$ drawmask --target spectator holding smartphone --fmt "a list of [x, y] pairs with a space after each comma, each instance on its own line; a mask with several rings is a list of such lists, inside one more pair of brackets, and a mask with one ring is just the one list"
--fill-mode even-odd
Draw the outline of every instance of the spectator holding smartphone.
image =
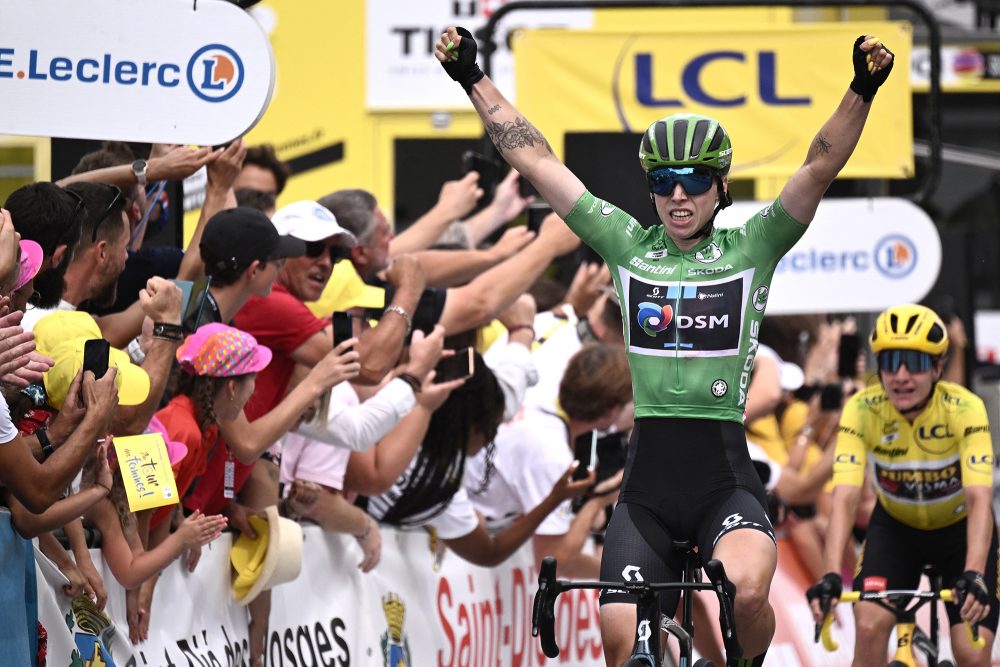
[[[524, 409], [510, 422], [501, 426], [492, 444], [468, 460], [464, 484], [474, 507], [483, 515], [489, 530], [498, 530], [527, 513], [542, 501], [571, 464], [575, 463], [572, 443], [595, 430], [608, 430], [632, 397], [631, 378], [624, 349], [600, 344], [591, 344], [584, 347], [571, 358], [560, 383], [558, 401], [550, 406]], [[618, 498], [614, 488], [622, 482], [620, 473], [597, 487], [574, 517], [568, 501], [564, 502], [538, 526], [532, 539], [537, 564], [547, 556], [555, 556], [565, 576], [580, 578], [598, 578], [601, 556], [583, 553], [582, 549], [598, 515]], [[596, 461], [587, 461], [585, 465], [596, 467]]]

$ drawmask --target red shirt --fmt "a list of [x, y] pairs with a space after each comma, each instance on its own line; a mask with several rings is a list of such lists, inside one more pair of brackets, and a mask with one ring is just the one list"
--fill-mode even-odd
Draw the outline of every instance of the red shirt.
[[[218, 443], [218, 427], [214, 424], [209, 427], [204, 434], [200, 430], [195, 414], [194, 402], [186, 395], [178, 394], [163, 408], [155, 415], [164, 426], [170, 439], [187, 445], [187, 454], [172, 467], [179, 496], [183, 498], [195, 480], [206, 472], [208, 452]], [[170, 515], [175, 506], [167, 505], [156, 510], [151, 521], [151, 527], [155, 527]]]
[[[244, 409], [244, 413], [251, 422], [268, 413], [284, 399], [295, 364], [292, 353], [314, 335], [328, 326], [329, 321], [318, 318], [282, 285], [276, 282], [268, 297], [251, 297], [235, 317], [234, 323], [236, 327], [253, 335], [259, 343], [269, 347], [273, 354], [270, 365], [258, 374], [254, 393]], [[184, 505], [191, 509], [200, 509], [206, 514], [216, 514], [228, 501], [223, 497], [225, 462], [229, 456], [228, 447], [217, 447], [208, 463], [208, 469]], [[237, 494], [249, 477], [253, 466], [243, 464], [233, 458], [235, 468], [234, 489]]]

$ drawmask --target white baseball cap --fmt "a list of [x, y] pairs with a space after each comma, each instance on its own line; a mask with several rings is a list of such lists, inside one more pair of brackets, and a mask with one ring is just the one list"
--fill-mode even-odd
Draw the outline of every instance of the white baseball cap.
[[321, 241], [334, 236], [340, 236], [340, 244], [347, 247], [357, 246], [357, 239], [351, 232], [340, 226], [332, 212], [317, 202], [310, 200], [303, 200], [286, 205], [278, 210], [272, 218], [272, 222], [280, 235], [288, 235], [309, 242]]

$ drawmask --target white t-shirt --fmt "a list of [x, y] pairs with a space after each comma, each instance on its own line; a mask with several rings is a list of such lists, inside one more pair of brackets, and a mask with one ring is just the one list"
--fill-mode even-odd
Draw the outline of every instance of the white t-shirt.
[[[560, 383], [570, 359], [583, 347], [577, 332], [578, 319], [569, 305], [564, 306], [566, 317], [560, 318], [549, 310], [536, 315], [533, 326], [536, 337], [536, 341], [531, 350], [531, 359], [537, 371], [538, 381], [527, 390], [523, 403], [525, 407], [549, 409], [556, 404]], [[499, 346], [506, 346], [507, 336], [502, 336], [490, 349], [490, 353]]]
[[13, 423], [10, 415], [9, 408], [4, 396], [0, 392], [0, 445], [9, 443], [18, 435], [18, 431]]
[[[476, 509], [484, 516], [489, 531], [501, 530], [518, 517], [529, 512], [542, 502], [572, 462], [573, 458], [564, 421], [554, 413], [541, 410], [524, 409], [513, 422], [501, 426], [495, 439], [496, 450], [494, 462], [495, 469], [486, 490], [477, 495], [485, 474], [486, 448], [467, 460], [464, 484]], [[567, 499], [542, 522], [535, 533], [543, 535], [561, 535], [568, 532], [573, 519], [571, 504]]]

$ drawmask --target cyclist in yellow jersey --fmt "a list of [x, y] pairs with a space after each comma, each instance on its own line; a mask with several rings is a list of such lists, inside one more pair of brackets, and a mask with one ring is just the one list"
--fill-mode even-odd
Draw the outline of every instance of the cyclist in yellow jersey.
[[[942, 576], [945, 587], [954, 587], [961, 606], [947, 604], [954, 654], [960, 667], [989, 665], [993, 640], [1000, 615], [997, 594], [997, 532], [991, 505], [993, 457], [987, 414], [983, 401], [964, 387], [940, 380], [949, 343], [945, 325], [933, 311], [917, 304], [892, 307], [879, 315], [869, 343], [878, 363], [881, 383], [856, 394], [844, 405], [835, 452], [833, 507], [824, 555], [829, 572], [806, 593], [817, 621], [821, 619], [819, 598], [829, 596], [835, 604], [842, 587], [842, 555], [849, 538], [867, 466], [878, 494], [855, 575], [854, 590], [917, 589], [924, 565], [933, 565]], [[854, 667], [885, 665], [888, 639], [895, 622], [894, 615], [872, 602], [855, 604], [856, 634]], [[981, 623], [979, 631], [986, 644], [978, 650], [971, 645], [961, 622]]]

